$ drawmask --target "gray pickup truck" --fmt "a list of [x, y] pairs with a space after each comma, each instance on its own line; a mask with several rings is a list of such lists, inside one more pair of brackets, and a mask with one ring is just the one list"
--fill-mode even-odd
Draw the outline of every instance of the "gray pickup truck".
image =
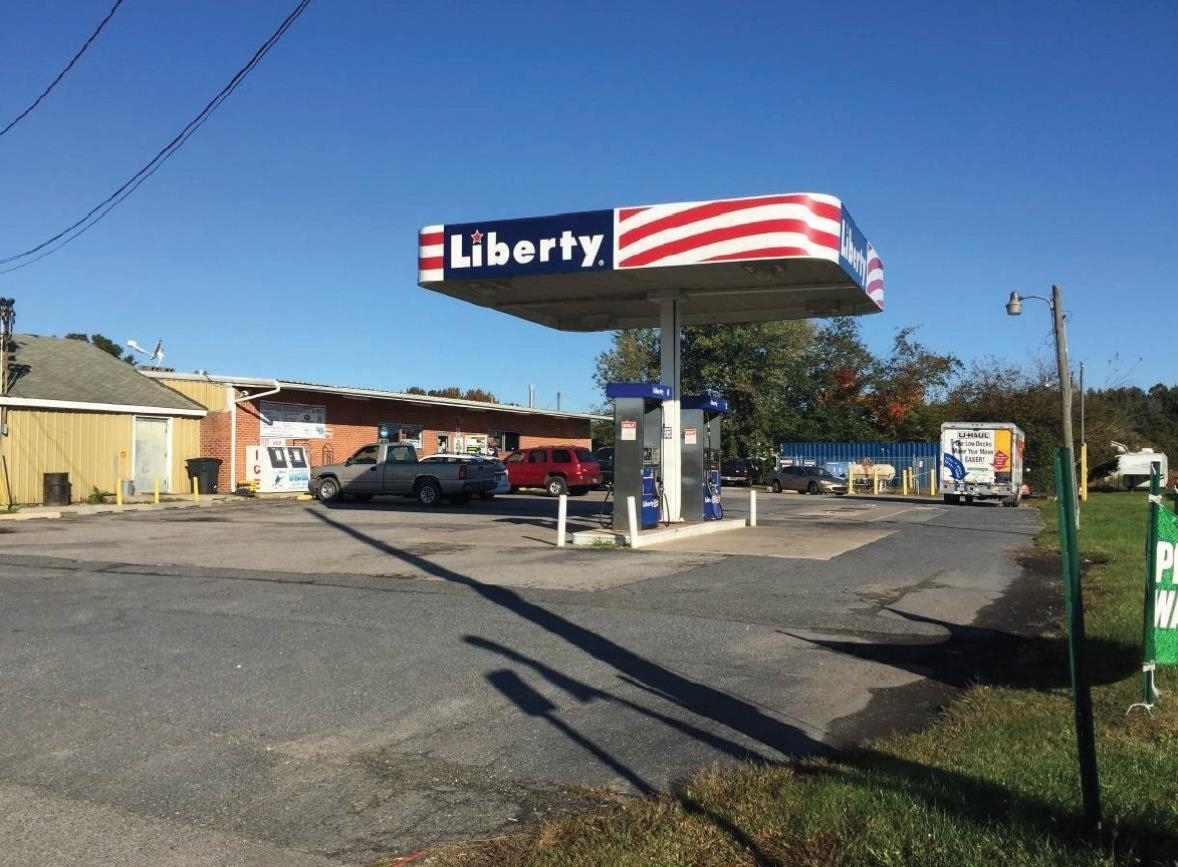
[[308, 487], [313, 496], [326, 504], [347, 496], [363, 502], [376, 495], [397, 495], [416, 498], [420, 504], [428, 506], [437, 505], [444, 499], [456, 504], [467, 503], [473, 496], [492, 492], [497, 482], [493, 464], [480, 462], [442, 463], [420, 462], [415, 447], [404, 443], [374, 443], [363, 446], [343, 463], [312, 467]]

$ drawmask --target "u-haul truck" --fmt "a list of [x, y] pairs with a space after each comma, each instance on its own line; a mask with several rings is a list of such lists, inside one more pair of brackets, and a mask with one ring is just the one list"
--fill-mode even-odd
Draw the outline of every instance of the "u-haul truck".
[[972, 502], [976, 500], [998, 500], [1007, 506], [1018, 506], [1022, 497], [1025, 437], [1021, 429], [1012, 423], [947, 422], [941, 425], [940, 453], [940, 490], [946, 503]]

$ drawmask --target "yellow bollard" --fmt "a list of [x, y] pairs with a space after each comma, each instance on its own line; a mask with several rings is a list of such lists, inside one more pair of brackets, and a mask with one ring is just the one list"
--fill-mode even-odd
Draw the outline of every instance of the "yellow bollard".
[[198, 479], [194, 476], [191, 481], [192, 485], [192, 489], [193, 497], [194, 502], [199, 503], [200, 500], [199, 483]]
[[906, 497], [908, 495], [909, 487], [908, 488], [910, 468], [904, 468], [902, 472], [902, 495]]
[[122, 478], [118, 478], [116, 481], [116, 505], [122, 506], [123, 502], [122, 491], [123, 489]]
[[160, 501], [159, 480], [157, 476], [153, 480], [153, 502], [159, 505]]

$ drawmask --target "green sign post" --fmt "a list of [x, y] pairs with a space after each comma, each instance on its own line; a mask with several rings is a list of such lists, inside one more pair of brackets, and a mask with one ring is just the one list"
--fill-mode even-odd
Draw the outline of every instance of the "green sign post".
[[1076, 501], [1072, 470], [1072, 455], [1070, 447], [1055, 450], [1054, 472], [1057, 495], [1057, 508], [1068, 632], [1069, 665], [1073, 691], [1073, 700], [1082, 796], [1086, 828], [1091, 832], [1097, 832], [1101, 823], [1101, 812], [1090, 683], [1087, 671], [1083, 597], [1079, 564]]

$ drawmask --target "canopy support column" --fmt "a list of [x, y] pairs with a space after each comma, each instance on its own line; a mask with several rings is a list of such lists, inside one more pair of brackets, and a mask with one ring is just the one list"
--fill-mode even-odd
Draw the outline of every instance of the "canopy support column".
[[680, 335], [680, 297], [676, 294], [670, 297], [660, 298], [660, 382], [671, 387], [671, 397], [663, 401], [662, 462], [662, 488], [666, 501], [666, 513], [663, 519], [669, 522], [682, 522], [681, 484], [682, 468], [681, 452]]

